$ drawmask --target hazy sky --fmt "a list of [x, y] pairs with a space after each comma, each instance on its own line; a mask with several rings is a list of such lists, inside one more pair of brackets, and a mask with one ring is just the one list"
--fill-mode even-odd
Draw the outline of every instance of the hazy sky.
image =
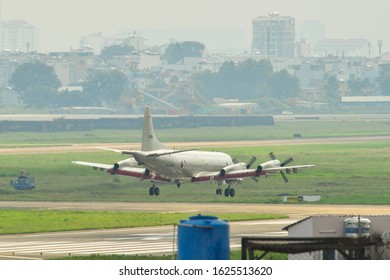
[[308, 20], [318, 20], [325, 24], [327, 38], [364, 38], [370, 40], [375, 48], [379, 39], [383, 40], [383, 51], [390, 50], [390, 0], [385, 0], [240, 0], [1, 0], [1, 15], [3, 20], [24, 19], [39, 30], [39, 47], [41, 51], [69, 50], [71, 46], [77, 49], [80, 36], [96, 32], [102, 32], [107, 35], [112, 34], [122, 29], [210, 29], [219, 29], [224, 28], [244, 30], [246, 35], [245, 47], [249, 48], [251, 40], [252, 20], [258, 16], [265, 15], [272, 11], [277, 11], [282, 15], [294, 17], [298, 23]]

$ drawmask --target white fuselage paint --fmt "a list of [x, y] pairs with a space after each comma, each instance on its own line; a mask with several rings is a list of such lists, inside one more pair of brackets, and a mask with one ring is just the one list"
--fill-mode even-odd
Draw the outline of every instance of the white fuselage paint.
[[[233, 164], [232, 157], [224, 153], [218, 152], [194, 151], [183, 152], [159, 156], [147, 156], [147, 153], [143, 152], [134, 152], [134, 157], [137, 161], [148, 169], [160, 175], [171, 178], [180, 179], [190, 178], [201, 172], [218, 172], [224, 167]], [[160, 150], [155, 152], [173, 152], [173, 150]]]

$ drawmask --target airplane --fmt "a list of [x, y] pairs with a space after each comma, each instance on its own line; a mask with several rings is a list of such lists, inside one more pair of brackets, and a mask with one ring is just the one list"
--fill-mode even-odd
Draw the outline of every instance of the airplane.
[[[185, 182], [197, 183], [200, 182], [216, 182], [217, 187], [216, 191], [216, 195], [222, 195], [223, 194], [227, 197], [235, 197], [235, 190], [232, 185], [241, 183], [243, 179], [248, 177], [256, 181], [262, 176], [267, 176], [274, 175], [279, 172], [282, 176], [285, 182], [289, 182], [285, 173], [297, 173], [299, 169], [315, 167], [312, 165], [304, 165], [288, 166], [293, 160], [291, 157], [283, 162], [279, 161], [272, 152], [269, 155], [272, 160], [262, 163], [254, 169], [250, 167], [255, 163], [256, 158], [252, 157], [248, 163], [242, 162], [236, 163], [229, 154], [220, 152], [200, 151], [196, 149], [176, 150], [165, 147], [156, 137], [154, 130], [150, 105], [145, 108], [144, 119], [144, 123], [141, 150], [118, 150], [106, 148], [99, 148], [106, 150], [120, 153], [131, 156], [124, 160], [111, 164], [95, 163], [91, 162], [77, 161], [71, 163], [91, 167], [95, 170], [101, 170], [113, 174], [134, 177], [143, 180], [148, 180], [153, 184], [149, 189], [149, 195], [157, 197], [160, 193], [159, 185], [173, 183], [179, 187]], [[224, 193], [221, 187], [223, 183], [227, 184]]]

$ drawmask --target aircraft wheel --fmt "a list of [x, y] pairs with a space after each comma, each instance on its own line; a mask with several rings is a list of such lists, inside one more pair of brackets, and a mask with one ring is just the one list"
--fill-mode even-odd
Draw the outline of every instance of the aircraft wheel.
[[216, 188], [216, 195], [222, 195], [222, 189], [218, 188], [217, 190]]
[[227, 188], [226, 188], [224, 192], [225, 197], [229, 197], [230, 193], [229, 195], [229, 190], [231, 189]]
[[156, 193], [155, 192], [154, 187], [150, 187], [149, 191], [149, 195], [152, 196]]
[[157, 197], [160, 193], [160, 189], [157, 187], [155, 187], [154, 189], [154, 193]]
[[234, 197], [235, 195], [235, 190], [236, 189], [232, 188], [229, 190], [229, 193], [230, 197]]

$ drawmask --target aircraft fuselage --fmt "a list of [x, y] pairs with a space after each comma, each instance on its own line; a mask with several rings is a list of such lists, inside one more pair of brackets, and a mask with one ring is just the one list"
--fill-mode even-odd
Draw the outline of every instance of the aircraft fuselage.
[[[135, 159], [149, 170], [153, 170], [154, 172], [166, 177], [180, 179], [190, 178], [195, 174], [202, 172], [210, 172], [217, 171], [226, 166], [233, 164], [232, 158], [227, 154], [219, 152], [195, 151], [185, 151], [185, 152], [170, 154], [159, 156], [148, 156], [147, 153], [141, 152], [137, 152], [133, 154]], [[161, 152], [168, 152], [171, 150], [165, 150]]]

